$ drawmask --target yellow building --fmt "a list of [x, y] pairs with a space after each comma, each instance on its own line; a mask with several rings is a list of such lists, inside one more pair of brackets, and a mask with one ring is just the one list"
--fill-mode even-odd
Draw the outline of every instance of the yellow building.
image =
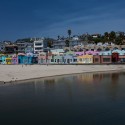
[[93, 55], [81, 55], [83, 56], [78, 56], [77, 59], [79, 64], [86, 64], [93, 63]]
[[6, 58], [6, 64], [12, 64], [12, 58]]

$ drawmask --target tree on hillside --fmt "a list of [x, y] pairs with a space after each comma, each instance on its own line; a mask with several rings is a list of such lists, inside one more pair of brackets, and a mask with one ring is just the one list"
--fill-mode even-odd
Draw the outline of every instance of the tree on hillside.
[[119, 36], [118, 36], [115, 41], [115, 44], [120, 45], [122, 45], [122, 38]]
[[105, 32], [104, 35], [105, 37], [109, 37], [109, 33], [107, 32]]
[[104, 40], [105, 42], [109, 41], [109, 34], [110, 33], [106, 32], [104, 34]]
[[101, 38], [93, 38], [94, 43], [95, 43], [98, 44], [96, 43], [102, 42]]
[[89, 43], [93, 43], [93, 37], [91, 35], [87, 35], [85, 42], [86, 41]]
[[116, 37], [116, 33], [113, 31], [111, 31], [109, 35], [109, 39], [114, 42], [115, 42]]
[[123, 41], [125, 38], [124, 33], [121, 32], [119, 36]]

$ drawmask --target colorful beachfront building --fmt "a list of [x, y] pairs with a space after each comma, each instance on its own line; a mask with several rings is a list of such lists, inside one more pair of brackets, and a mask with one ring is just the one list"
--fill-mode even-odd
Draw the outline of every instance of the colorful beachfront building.
[[12, 65], [17, 64], [18, 64], [18, 55], [16, 54], [10, 54], [6, 55], [2, 55], [1, 57], [2, 61], [1, 59], [1, 64], [8, 64], [6, 65], [14, 64]]
[[1, 54], [0, 57], [0, 64], [6, 64], [6, 58], [7, 56], [3, 54]]
[[101, 56], [99, 55], [93, 55], [93, 63], [96, 64], [100, 64], [101, 62]]
[[100, 62], [100, 58], [99, 54], [100, 52], [99, 51], [95, 51], [89, 50], [90, 51], [85, 51], [85, 55], [93, 55], [93, 63], [95, 64], [99, 64]]
[[73, 57], [73, 55], [70, 55], [64, 54], [64, 58], [63, 56], [64, 60], [64, 64], [70, 64], [74, 62]]
[[107, 55], [111, 56], [112, 55], [112, 51], [110, 50], [108, 51], [101, 51], [100, 50], [99, 55], [106, 55], [107, 57]]
[[23, 53], [19, 53], [18, 56], [18, 64], [25, 64], [26, 63], [25, 59], [26, 61], [26, 55]]
[[55, 62], [51, 60], [55, 60], [54, 59], [51, 52], [40, 52], [38, 56], [38, 64], [48, 64], [52, 62]]
[[77, 58], [76, 53], [72, 51], [70, 51], [66, 52], [63, 56], [64, 62], [64, 64], [76, 64], [77, 62]]
[[112, 52], [112, 61], [115, 62], [125, 62], [125, 50], [121, 50], [118, 49], [114, 50]]
[[52, 56], [52, 58], [51, 63], [58, 64], [63, 64], [64, 62], [64, 60], [63, 55], [59, 54], [61, 55], [56, 55]]
[[77, 59], [78, 64], [88, 64], [93, 63], [93, 55], [81, 55], [83, 56], [78, 56]]
[[12, 64], [12, 58], [11, 57], [7, 57], [5, 60], [7, 65]]
[[18, 56], [18, 63], [21, 64], [32, 64], [33, 54], [34, 53], [29, 53], [23, 54], [25, 53], [19, 53]]
[[108, 51], [102, 51], [99, 53], [100, 57], [100, 63], [103, 64], [107, 64], [112, 63], [112, 51], [110, 50]]
[[12, 57], [12, 64], [18, 64], [18, 55], [16, 54], [15, 53]]
[[2, 64], [2, 55], [0, 53], [0, 64]]
[[7, 55], [3, 55], [5, 56], [2, 56], [2, 64], [6, 64], [6, 61]]
[[33, 57], [33, 53], [29, 52], [27, 53], [26, 54], [26, 59], [27, 59], [26, 63], [28, 64], [32, 64]]
[[64, 52], [64, 50], [62, 49], [54, 49], [56, 50], [51, 50], [50, 63], [53, 64], [62, 64], [64, 61], [64, 56], [63, 58]]
[[6, 55], [2, 54], [1, 56], [0, 54], [0, 64], [18, 64], [18, 56], [16, 54], [12, 55], [13, 54]]
[[91, 63], [98, 64], [105, 64], [114, 63], [125, 62], [125, 50], [115, 49], [107, 51], [91, 51], [93, 50], [77, 52], [71, 51], [64, 52], [64, 50], [62, 49], [54, 49], [56, 50], [51, 50], [47, 52], [41, 52], [38, 54], [34, 54], [31, 52], [26, 53], [12, 54], [0, 54], [0, 64], [19, 64], [93, 64]]
[[47, 63], [47, 59], [46, 54], [45, 52], [40, 52], [38, 56], [38, 64], [46, 64]]
[[48, 64], [46, 63], [53, 64], [65, 64], [76, 63], [77, 62], [77, 58], [74, 54], [74, 52], [70, 51], [65, 53], [62, 51], [58, 51], [60, 50], [56, 51], [58, 50], [47, 53], [43, 52], [39, 53], [38, 60], [39, 60], [39, 64]]

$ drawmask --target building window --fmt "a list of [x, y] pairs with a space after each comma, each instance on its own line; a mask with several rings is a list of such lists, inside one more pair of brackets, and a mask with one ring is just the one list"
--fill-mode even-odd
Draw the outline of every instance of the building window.
[[80, 57], [79, 61], [82, 62], [82, 59]]
[[37, 47], [39, 48], [35, 48], [35, 50], [41, 50], [43, 48], [41, 47]]
[[103, 58], [103, 62], [110, 62], [110, 58]]
[[89, 63], [89, 58], [84, 59], [86, 60], [86, 63]]
[[98, 62], [100, 60], [97, 58], [95, 58], [95, 62]]
[[35, 46], [41, 46], [43, 44], [41, 43], [35, 43]]
[[77, 59], [72, 60], [75, 62], [77, 62]]
[[54, 62], [54, 59], [51, 59], [51, 62]]
[[58, 58], [57, 60], [58, 64], [60, 61]]

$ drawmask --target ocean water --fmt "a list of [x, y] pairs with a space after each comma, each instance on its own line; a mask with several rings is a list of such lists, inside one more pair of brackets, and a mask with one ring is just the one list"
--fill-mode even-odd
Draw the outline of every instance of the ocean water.
[[125, 125], [125, 72], [113, 72], [109, 73], [87, 73], [81, 74], [67, 75], [55, 77], [50, 77], [48, 78], [31, 80], [18, 82], [4, 84], [0, 84], [0, 125]]

